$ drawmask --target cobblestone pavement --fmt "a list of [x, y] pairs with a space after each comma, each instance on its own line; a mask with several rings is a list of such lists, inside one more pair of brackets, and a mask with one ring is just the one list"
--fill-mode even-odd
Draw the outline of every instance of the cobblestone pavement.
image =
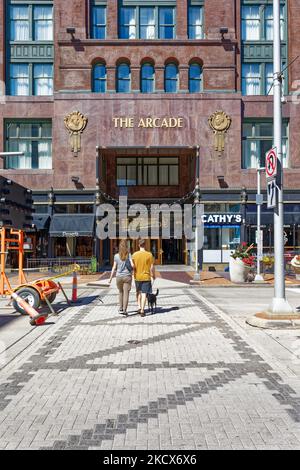
[[[132, 311], [126, 319], [117, 313], [117, 293], [115, 288], [101, 291], [102, 304], [98, 290], [87, 290], [79, 305], [65, 311], [56, 322], [0, 371], [0, 449], [7, 449], [213, 449], [277, 449], [300, 448], [300, 377], [283, 376], [274, 364], [270, 364], [247, 339], [247, 335], [220, 310], [200, 295], [201, 290], [178, 283], [159, 279], [156, 283], [160, 289], [158, 313], [142, 318]], [[134, 307], [134, 292], [130, 303]]]

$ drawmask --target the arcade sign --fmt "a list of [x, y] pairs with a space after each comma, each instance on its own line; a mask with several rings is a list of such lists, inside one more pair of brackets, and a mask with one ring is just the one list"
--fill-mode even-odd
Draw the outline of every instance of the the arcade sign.
[[115, 128], [127, 128], [125, 129], [136, 128], [153, 129], [157, 128], [166, 129], [175, 128], [179, 129], [184, 127], [185, 120], [181, 117], [142, 117], [138, 118], [130, 117], [113, 117], [112, 120]]
[[205, 225], [241, 225], [242, 221], [242, 215], [237, 213], [235, 214], [205, 214], [202, 216], [202, 220]]

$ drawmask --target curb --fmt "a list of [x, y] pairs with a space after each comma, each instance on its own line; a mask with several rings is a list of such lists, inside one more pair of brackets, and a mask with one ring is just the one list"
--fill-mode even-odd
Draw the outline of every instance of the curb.
[[295, 319], [291, 318], [283, 319], [261, 318], [254, 315], [246, 320], [247, 324], [253, 327], [264, 329], [300, 329], [300, 315], [295, 315]]

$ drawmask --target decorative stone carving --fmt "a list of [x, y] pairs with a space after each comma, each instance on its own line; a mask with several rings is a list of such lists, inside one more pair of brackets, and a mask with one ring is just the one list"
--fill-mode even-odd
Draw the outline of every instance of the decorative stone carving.
[[209, 124], [215, 135], [214, 147], [216, 151], [220, 153], [224, 151], [225, 145], [225, 135], [231, 125], [232, 120], [230, 116], [228, 116], [225, 112], [221, 111], [217, 111], [211, 115], [209, 119]]
[[78, 111], [75, 111], [66, 116], [64, 120], [65, 125], [70, 135], [70, 144], [72, 152], [77, 153], [81, 150], [81, 135], [86, 127], [88, 120], [88, 118]]

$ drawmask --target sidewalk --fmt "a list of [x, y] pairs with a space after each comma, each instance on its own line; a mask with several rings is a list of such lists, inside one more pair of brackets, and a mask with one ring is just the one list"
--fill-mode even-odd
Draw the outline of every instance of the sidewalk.
[[[177, 271], [170, 270], [161, 266], [156, 272], [157, 279], [158, 278], [190, 284], [194, 276], [194, 271], [188, 269], [185, 265], [182, 270], [180, 266], [176, 266]], [[205, 287], [214, 286], [222, 287], [235, 286], [241, 286], [230, 282], [229, 272], [215, 272], [203, 271], [201, 274], [201, 280], [200, 285], [204, 285]], [[100, 273], [85, 275], [78, 275], [78, 285], [85, 286], [89, 284], [93, 285], [99, 281], [103, 281], [108, 280], [110, 276], [110, 272], [103, 272], [105, 273]], [[31, 282], [38, 279], [50, 277], [55, 277], [54, 273], [50, 272], [48, 273], [31, 273], [27, 274], [28, 281]], [[300, 282], [296, 280], [295, 276], [286, 275], [286, 286], [300, 286]], [[70, 275], [56, 279], [64, 285], [68, 285], [72, 284], [72, 276]], [[265, 274], [264, 276], [266, 285], [270, 286], [274, 285], [274, 274]], [[14, 275], [9, 278], [12, 286], [18, 285], [18, 279], [16, 275]], [[248, 287], [258, 286], [260, 284], [247, 283]]]

